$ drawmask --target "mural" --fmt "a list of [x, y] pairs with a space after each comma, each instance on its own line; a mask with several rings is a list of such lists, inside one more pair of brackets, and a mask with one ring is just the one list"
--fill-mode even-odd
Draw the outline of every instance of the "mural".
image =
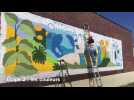
[[123, 64], [122, 49], [122, 44], [120, 40], [114, 39], [110, 37], [108, 37], [94, 33], [92, 31], [92, 34], [96, 43], [95, 43], [97, 48], [98, 54], [98, 67], [108, 67], [112, 66], [112, 67], [114, 66], [123, 68]]
[[[23, 17], [18, 15], [15, 13], [4, 13], [3, 12], [4, 16], [2, 19], [5, 23], [5, 27], [6, 27], [3, 34], [4, 34], [6, 38], [5, 38], [3, 43], [2, 44], [5, 49], [5, 51], [4, 55], [2, 59], [2, 65], [4, 68], [4, 74], [7, 76], [16, 76], [14, 77], [27, 76], [42, 73], [50, 72], [58, 70], [57, 64], [59, 59], [64, 59], [70, 69], [85, 69], [86, 67], [85, 52], [85, 37], [87, 33], [84, 30], [58, 22], [46, 18], [38, 17], [36, 15], [35, 19], [40, 19], [43, 21], [36, 21], [33, 19], [23, 14]], [[121, 41], [108, 37], [97, 34], [93, 32], [91, 32], [94, 38], [98, 53], [98, 67], [104, 68], [105, 67], [121, 67], [122, 69], [123, 63]], [[89, 60], [88, 57], [87, 60]], [[35, 15], [30, 15], [33, 16]]]

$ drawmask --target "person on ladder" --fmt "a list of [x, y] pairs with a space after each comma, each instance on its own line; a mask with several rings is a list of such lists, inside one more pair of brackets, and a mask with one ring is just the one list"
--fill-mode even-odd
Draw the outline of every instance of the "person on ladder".
[[102, 83], [100, 73], [97, 66], [97, 60], [98, 58], [97, 49], [94, 44], [94, 40], [91, 35], [90, 37], [89, 35], [88, 39], [87, 44], [86, 50], [87, 49], [88, 54], [90, 58], [91, 63], [91, 67], [90, 68], [88, 64], [88, 71], [89, 75], [92, 75], [93, 84], [95, 85], [95, 82], [97, 86], [102, 87]]

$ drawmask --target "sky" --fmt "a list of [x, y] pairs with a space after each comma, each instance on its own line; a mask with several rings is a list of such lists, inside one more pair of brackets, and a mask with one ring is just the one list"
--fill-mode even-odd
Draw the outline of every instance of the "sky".
[[134, 12], [98, 12], [99, 14], [110, 19], [111, 20], [112, 20], [117, 23], [123, 26], [132, 31], [133, 39], [133, 47], [134, 45]]

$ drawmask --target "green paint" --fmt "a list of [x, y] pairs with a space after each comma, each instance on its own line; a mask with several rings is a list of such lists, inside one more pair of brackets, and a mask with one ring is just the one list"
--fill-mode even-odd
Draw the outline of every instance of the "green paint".
[[13, 38], [6, 39], [3, 43], [3, 45], [7, 48], [15, 48], [16, 46], [16, 40], [13, 36]]
[[23, 51], [30, 52], [30, 54], [33, 50], [33, 46], [31, 42], [30, 42], [26, 39], [25, 39], [21, 41], [20, 44], [20, 45], [19, 49]]
[[20, 25], [20, 27], [21, 31], [27, 34], [34, 35], [35, 34], [34, 27], [31, 21], [27, 20], [23, 20]]
[[7, 52], [4, 56], [3, 60], [3, 64], [5, 67], [16, 62], [16, 59], [17, 55], [16, 51], [9, 51], [11, 52]]
[[110, 62], [110, 58], [106, 58], [105, 59], [104, 58], [102, 62], [99, 66], [98, 64], [98, 67], [107, 67]]
[[50, 63], [57, 63], [57, 60], [53, 58], [50, 54], [47, 53], [46, 58], [46, 60]]
[[32, 53], [32, 58], [35, 63], [39, 63], [44, 64], [46, 60], [46, 52], [43, 46], [39, 46], [39, 48], [35, 47], [34, 48], [34, 49]]
[[37, 70], [35, 69], [30, 65], [25, 64], [21, 63], [19, 64], [17, 64], [16, 69], [14, 73], [14, 75], [19, 77], [20, 76], [27, 76], [32, 75], [37, 73]]
[[41, 47], [41, 44], [32, 39], [28, 39], [26, 40], [34, 46], [32, 47], [37, 47], [38, 49], [40, 45]]
[[17, 53], [18, 59], [19, 62], [27, 64], [31, 64], [31, 59], [25, 51], [22, 51]]
[[13, 14], [9, 13], [5, 13], [5, 17], [7, 24], [12, 25], [16, 23], [17, 21], [17, 16]]

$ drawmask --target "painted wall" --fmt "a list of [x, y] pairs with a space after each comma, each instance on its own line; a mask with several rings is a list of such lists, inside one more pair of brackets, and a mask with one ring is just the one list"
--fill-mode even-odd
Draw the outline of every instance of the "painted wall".
[[119, 40], [109, 37], [101, 35], [94, 33], [93, 32], [93, 37], [94, 37], [96, 44], [97, 49], [98, 47], [98, 66], [101, 67], [119, 67], [123, 69], [123, 63], [122, 48], [122, 42]]
[[[39, 78], [48, 77], [50, 74], [54, 76], [58, 73], [58, 69], [57, 64], [59, 59], [64, 59], [68, 65], [70, 73], [73, 74], [78, 74], [87, 73], [86, 64], [84, 53], [85, 49], [85, 43], [86, 39], [85, 39], [87, 32], [81, 29], [68, 25], [55, 21], [45, 18], [41, 17], [25, 12], [15, 12], [11, 13], [2, 13], [2, 29], [1, 34], [2, 32], [1, 44], [2, 48], [0, 49], [3, 51], [1, 57], [1, 71], [8, 79], [21, 78], [29, 79], [30, 78]], [[92, 32], [90, 32], [95, 40], [96, 48], [97, 46], [98, 56], [98, 66], [102, 71], [113, 70], [123, 69], [122, 45], [122, 44], [120, 40], [119, 40], [108, 37]]]

